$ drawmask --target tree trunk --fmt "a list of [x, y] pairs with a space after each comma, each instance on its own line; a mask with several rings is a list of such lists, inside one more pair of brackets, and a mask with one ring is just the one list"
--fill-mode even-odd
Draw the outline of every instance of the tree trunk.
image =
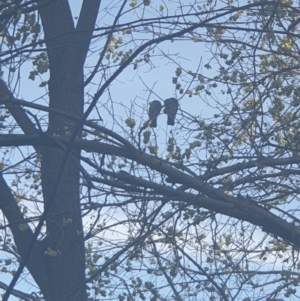
[[[61, 300], [76, 288], [80, 287], [75, 294], [65, 300], [82, 301], [87, 299], [85, 284], [85, 259], [84, 236], [81, 216], [79, 187], [80, 181], [80, 162], [79, 158], [80, 152], [72, 152], [68, 157], [67, 162], [63, 162], [65, 150], [61, 149], [46, 148], [42, 150], [41, 169], [42, 184], [45, 206], [51, 206], [46, 221], [47, 236], [44, 242], [48, 281], [52, 296], [45, 296], [46, 301]], [[44, 30], [50, 69], [49, 92], [49, 107], [64, 111], [77, 117], [83, 117], [83, 102], [84, 96], [83, 67], [99, 8], [100, 0], [94, 0], [84, 1], [76, 30], [75, 28], [69, 5], [67, 0], [60, 0], [41, 8], [40, 12]], [[62, 137], [68, 137], [74, 132], [75, 124], [70, 119], [53, 113], [49, 113], [49, 125], [47, 133], [51, 135], [58, 135]], [[59, 175], [62, 164], [64, 164], [63, 174]], [[44, 284], [40, 284], [37, 276], [36, 281], [42, 288]]]

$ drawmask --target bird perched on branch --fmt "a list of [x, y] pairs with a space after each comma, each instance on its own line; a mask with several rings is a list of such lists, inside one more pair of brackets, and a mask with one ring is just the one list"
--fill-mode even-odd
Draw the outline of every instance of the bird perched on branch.
[[161, 102], [157, 100], [150, 102], [149, 107], [148, 114], [151, 121], [150, 127], [156, 127], [157, 125], [157, 118], [160, 113], [162, 106]]
[[174, 125], [175, 121], [176, 113], [177, 115], [178, 105], [178, 100], [174, 98], [169, 98], [165, 100], [164, 103], [165, 108], [164, 109], [164, 113], [168, 115], [168, 119], [167, 124], [170, 125]]

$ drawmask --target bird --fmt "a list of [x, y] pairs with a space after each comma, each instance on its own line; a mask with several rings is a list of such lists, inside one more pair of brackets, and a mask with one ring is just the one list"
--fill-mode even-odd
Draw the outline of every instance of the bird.
[[164, 113], [168, 115], [167, 125], [174, 125], [175, 121], [176, 113], [177, 115], [178, 105], [178, 100], [174, 98], [169, 98], [165, 100], [164, 103], [165, 108], [164, 109]]
[[150, 126], [151, 127], [155, 128], [157, 125], [157, 118], [160, 113], [162, 106], [161, 102], [157, 100], [150, 102], [149, 107], [148, 114], [151, 121]]

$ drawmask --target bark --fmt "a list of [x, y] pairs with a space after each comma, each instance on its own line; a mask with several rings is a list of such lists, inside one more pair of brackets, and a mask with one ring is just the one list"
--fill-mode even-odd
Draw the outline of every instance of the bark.
[[[49, 206], [49, 213], [45, 219], [47, 236], [44, 241], [35, 243], [31, 256], [26, 265], [40, 288], [46, 300], [87, 300], [85, 285], [85, 253], [83, 229], [80, 208], [79, 186], [80, 182], [79, 168], [80, 164], [79, 156], [81, 152], [73, 153], [67, 158], [66, 162], [62, 162], [65, 150], [45, 147], [35, 149], [42, 153], [41, 166], [41, 174], [44, 202], [45, 206]], [[67, 0], [56, 0], [49, 4], [49, 1], [37, 1], [44, 31], [50, 68], [49, 91], [49, 124], [47, 133], [67, 137], [73, 132], [76, 125], [74, 118], [69, 118], [65, 115], [58, 115], [56, 111], [64, 111], [79, 120], [83, 115], [84, 92], [83, 87], [83, 67], [93, 32], [101, 0], [84, 0], [77, 28], [75, 28], [69, 5]], [[33, 235], [32, 231], [25, 222], [9, 188], [1, 175], [0, 182], [1, 197], [0, 205], [10, 224], [20, 256], [24, 258]], [[4, 89], [7, 107], [25, 134], [33, 135], [39, 133], [20, 105], [10, 103], [8, 99], [13, 99], [12, 94]], [[64, 299], [69, 293], [78, 287], [76, 295]], [[18, 226], [15, 220], [20, 221], [22, 227]], [[0, 91], [3, 98], [3, 85]], [[61, 174], [62, 163], [64, 168]]]
[[[233, 197], [222, 192], [212, 187], [201, 177], [195, 177], [181, 171], [169, 165], [169, 163], [159, 158], [144, 153], [132, 146], [119, 146], [93, 141], [88, 141], [77, 139], [74, 143], [74, 147], [89, 152], [94, 152], [100, 154], [106, 154], [119, 156], [135, 161], [143, 166], [147, 166], [165, 175], [175, 183], [179, 183], [185, 186], [176, 189], [144, 180], [133, 176], [125, 172], [120, 172], [116, 174], [103, 171], [112, 178], [116, 178], [119, 182], [114, 181], [114, 186], [124, 183], [128, 183], [135, 187], [140, 187], [152, 189], [155, 193], [165, 195], [167, 198], [179, 200], [193, 206], [204, 208], [209, 210], [245, 221], [262, 228], [262, 230], [274, 236], [290, 242], [295, 248], [300, 249], [300, 230], [295, 223], [297, 220], [289, 222], [283, 218], [277, 216], [261, 205], [251, 200], [244, 197]], [[25, 137], [21, 135], [13, 137], [7, 136], [6, 143], [3, 135], [0, 139], [0, 146], [14, 145], [13, 139], [16, 145], [34, 145], [38, 146], [49, 145], [49, 147], [60, 147], [60, 145], [67, 145], [67, 141], [59, 138], [51, 139], [38, 136]], [[183, 187], [191, 188], [199, 192], [198, 194], [185, 192]], [[295, 157], [287, 160], [296, 164], [300, 162], [300, 157]], [[276, 160], [271, 164], [287, 164], [286, 160], [279, 159], [277, 162]], [[105, 179], [99, 179], [98, 181], [104, 183]], [[118, 140], [122, 142], [122, 137]]]
[[[45, 243], [49, 251], [48, 257], [49, 269], [49, 285], [52, 290], [51, 300], [60, 300], [76, 287], [82, 286], [73, 297], [72, 295], [69, 300], [86, 300], [85, 279], [85, 255], [83, 230], [80, 207], [79, 184], [80, 151], [69, 156], [66, 162], [62, 162], [64, 155], [64, 150], [47, 148], [42, 151], [41, 171], [43, 192], [45, 205], [50, 207], [49, 214], [46, 220], [47, 236]], [[83, 84], [83, 66], [94, 27], [100, 3], [100, 0], [84, 1], [77, 29], [75, 29], [69, 5], [67, 0], [61, 0], [44, 7], [40, 11], [48, 52], [50, 70], [49, 91], [49, 97], [50, 107], [69, 113], [79, 118], [83, 116], [83, 101], [84, 97]], [[58, 135], [62, 137], [67, 137], [74, 131], [75, 125], [74, 121], [66, 117], [50, 112], [48, 133]], [[59, 175], [61, 164], [64, 164], [63, 173]], [[59, 184], [55, 180], [60, 176]]]

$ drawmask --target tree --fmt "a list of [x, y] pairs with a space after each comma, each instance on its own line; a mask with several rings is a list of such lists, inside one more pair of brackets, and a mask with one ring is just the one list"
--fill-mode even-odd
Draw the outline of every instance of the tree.
[[[1, 35], [3, 39], [1, 58], [3, 77], [0, 88], [1, 119], [1, 165], [0, 188], [2, 273], [10, 275], [10, 282], [0, 282], [6, 300], [13, 295], [21, 300], [98, 300], [104, 297], [114, 300], [277, 300], [297, 298], [297, 290], [300, 280], [298, 257], [300, 234], [298, 213], [299, 189], [299, 107], [300, 103], [299, 66], [299, 8], [290, 1], [257, 1], [220, 3], [195, 1], [191, 4], [179, 1], [115, 1], [83, 0], [79, 9], [72, 1], [63, 0], [23, 1], [1, 1]], [[166, 123], [152, 129], [147, 115], [148, 100], [178, 98], [180, 107], [173, 129], [166, 131]], [[14, 284], [21, 281], [32, 285], [29, 293]], [[128, 92], [135, 93], [136, 98], [125, 98]]]

